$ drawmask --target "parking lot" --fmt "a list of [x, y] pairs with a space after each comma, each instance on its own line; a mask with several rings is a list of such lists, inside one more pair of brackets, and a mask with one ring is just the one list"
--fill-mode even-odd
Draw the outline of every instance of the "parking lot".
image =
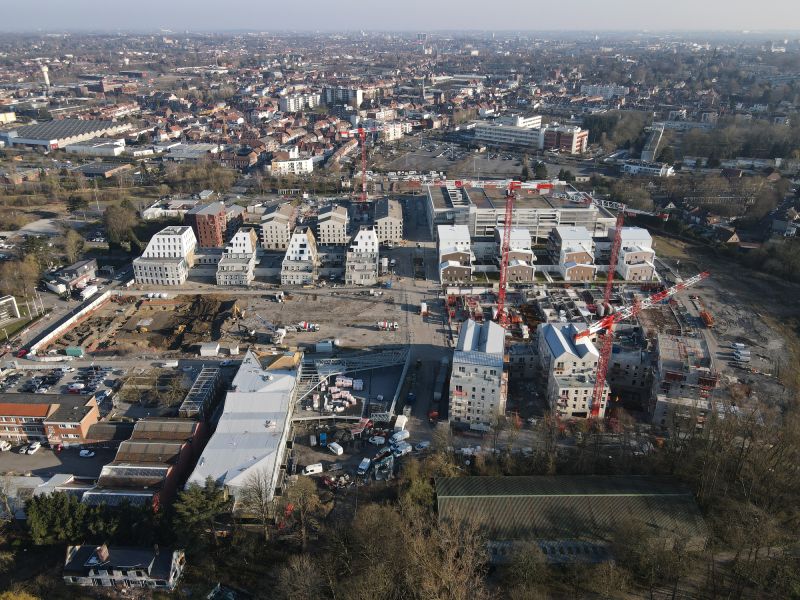
[[81, 477], [98, 477], [104, 465], [113, 460], [115, 453], [115, 449], [105, 448], [92, 448], [95, 456], [88, 458], [79, 457], [79, 449], [71, 448], [57, 452], [49, 448], [43, 447], [32, 455], [17, 453], [20, 446], [16, 445], [12, 450], [0, 453], [0, 474], [7, 475], [32, 475], [47, 477], [57, 474], [71, 474]]

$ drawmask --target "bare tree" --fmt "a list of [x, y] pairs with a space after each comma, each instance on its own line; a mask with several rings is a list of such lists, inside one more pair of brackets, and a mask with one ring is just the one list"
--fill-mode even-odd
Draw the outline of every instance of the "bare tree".
[[310, 530], [317, 526], [321, 503], [314, 481], [307, 477], [302, 477], [288, 489], [286, 494], [287, 506], [291, 504], [293, 514], [297, 520], [300, 543], [303, 551], [307, 549]]
[[256, 517], [262, 529], [264, 540], [268, 541], [270, 537], [270, 527], [274, 513], [274, 501], [272, 491], [272, 483], [268, 472], [262, 469], [253, 472], [247, 479], [241, 491], [238, 510], [245, 515]]

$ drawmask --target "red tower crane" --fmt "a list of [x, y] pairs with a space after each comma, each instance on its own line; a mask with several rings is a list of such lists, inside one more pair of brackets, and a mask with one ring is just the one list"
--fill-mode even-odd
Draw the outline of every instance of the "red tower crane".
[[361, 191], [359, 199], [360, 202], [366, 202], [367, 198], [367, 191], [366, 168], [367, 164], [366, 155], [366, 133], [372, 133], [379, 132], [384, 130], [384, 126], [378, 125], [369, 127], [361, 127], [354, 129], [341, 132], [342, 137], [351, 137], [358, 136], [361, 147]]
[[[656, 304], [661, 301], [671, 297], [681, 291], [702, 281], [710, 276], [710, 272], [702, 272], [694, 276], [630, 306], [608, 315], [590, 324], [588, 328], [576, 334], [575, 341], [598, 333], [604, 329], [606, 333], [603, 349], [605, 350], [606, 346], [611, 344], [611, 333], [614, 325], [622, 320], [637, 316], [639, 312]], [[591, 413], [593, 417], [598, 417], [602, 400], [603, 385], [607, 374], [608, 356], [604, 362], [602, 351], [598, 363], [597, 379], [598, 383], [602, 379], [603, 384], [599, 387], [599, 396], [597, 382], [592, 400]]]
[[506, 204], [503, 235], [501, 250], [500, 277], [497, 305], [497, 320], [500, 325], [505, 328], [509, 325], [509, 321], [505, 307], [507, 280], [508, 261], [510, 246], [511, 231], [513, 220], [513, 207], [516, 191], [521, 188], [521, 182], [517, 181], [510, 181], [506, 191]]
[[[596, 419], [599, 415], [605, 387], [607, 368], [613, 348], [613, 332], [609, 327], [603, 337], [598, 360], [598, 364], [592, 397], [591, 408], [591, 417]], [[624, 221], [624, 207], [618, 212], [615, 229], [615, 233], [612, 243], [608, 271], [603, 300], [603, 305], [606, 310], [610, 309], [610, 303], [621, 240], [621, 234]]]

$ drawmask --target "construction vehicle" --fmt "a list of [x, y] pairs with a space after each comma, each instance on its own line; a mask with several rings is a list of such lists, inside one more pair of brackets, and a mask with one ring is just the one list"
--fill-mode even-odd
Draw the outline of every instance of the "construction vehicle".
[[319, 324], [307, 322], [305, 321], [301, 321], [295, 325], [296, 331], [303, 332], [317, 332], [320, 328]]
[[399, 331], [399, 325], [396, 321], [392, 322], [388, 321], [380, 321], [376, 323], [378, 331]]
[[173, 333], [173, 335], [177, 336], [183, 333], [186, 329], [187, 326], [184, 322], [176, 327]]
[[[588, 328], [576, 334], [575, 341], [595, 335], [605, 330], [606, 334], [603, 341], [603, 346], [599, 356], [597, 372], [591, 407], [591, 417], [598, 418], [603, 400], [603, 394], [607, 371], [608, 363], [613, 344], [613, 326], [623, 320], [637, 316], [641, 311], [669, 298], [709, 277], [710, 272], [703, 272], [694, 276], [632, 305], [613, 312], [590, 324]], [[613, 244], [612, 249], [612, 261], [615, 247], [618, 252], [618, 244]]]

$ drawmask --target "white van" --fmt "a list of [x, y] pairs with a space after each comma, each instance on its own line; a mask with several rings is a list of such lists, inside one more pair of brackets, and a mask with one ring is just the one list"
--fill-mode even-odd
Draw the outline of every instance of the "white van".
[[408, 439], [410, 436], [410, 432], [407, 430], [401, 430], [403, 431], [398, 431], [393, 434], [390, 438], [390, 442], [393, 444], [397, 444], [402, 441]]
[[334, 454], [338, 456], [342, 455], [344, 451], [342, 447], [342, 446], [335, 442], [333, 442], [328, 444], [328, 449]]
[[323, 465], [320, 463], [315, 463], [306, 466], [303, 470], [303, 475], [309, 475], [318, 474], [323, 472]]

